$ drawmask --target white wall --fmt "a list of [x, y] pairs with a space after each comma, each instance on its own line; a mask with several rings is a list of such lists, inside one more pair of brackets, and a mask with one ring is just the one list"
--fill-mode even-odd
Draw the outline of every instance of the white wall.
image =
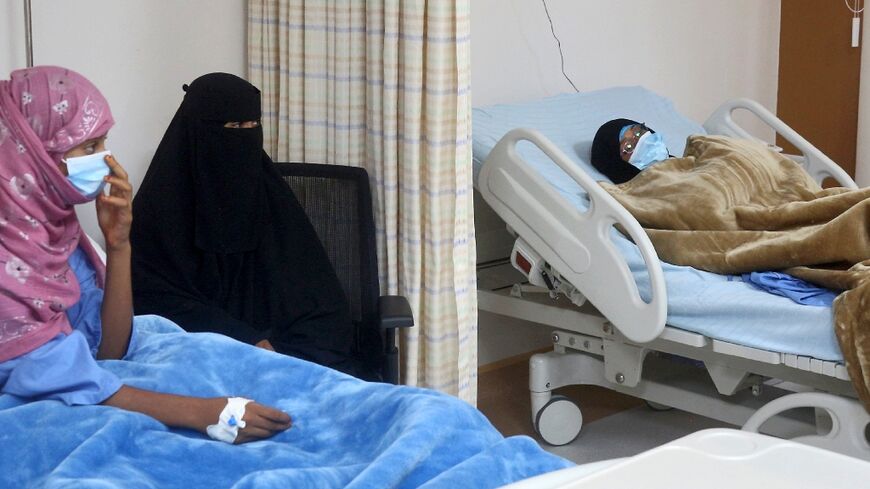
[[[776, 105], [780, 15], [780, 1], [774, 0], [546, 0], [565, 58], [565, 71], [581, 91], [624, 85], [642, 85], [673, 100], [678, 110], [700, 123], [721, 103], [731, 98], [744, 97], [755, 99], [775, 113]], [[540, 0], [472, 0], [472, 99], [475, 106], [527, 100], [574, 90], [561, 74], [559, 53]], [[480, 314], [480, 360], [484, 363], [515, 355], [518, 349], [532, 350], [549, 343], [549, 328], [507, 321], [494, 315]], [[477, 209], [475, 218], [479, 258], [494, 259], [493, 250], [505, 247], [491, 241], [504, 224], [490, 213]], [[734, 115], [758, 136], [772, 141], [773, 134], [743, 115]], [[510, 343], [504, 341], [505, 336], [516, 340]], [[498, 337], [501, 341], [486, 341]]]
[[[777, 87], [780, 2], [768, 0], [547, 0], [556, 32], [562, 43], [566, 71], [580, 90], [591, 90], [618, 85], [642, 85], [673, 100], [680, 111], [701, 123], [721, 102], [734, 97], [751, 97], [775, 112]], [[474, 106], [531, 99], [573, 90], [561, 74], [559, 54], [540, 0], [472, 0], [472, 85]]]
[[[82, 73], [99, 87], [111, 105], [117, 123], [109, 134], [108, 145], [128, 172], [134, 187], [138, 187], [160, 140], [183, 96], [181, 85], [207, 72], [222, 71], [244, 76], [246, 67], [246, 0], [240, 0], [78, 0], [72, 1], [32, 0], [34, 51], [34, 63], [61, 65]], [[0, 78], [7, 79], [10, 69], [25, 67], [23, 28], [17, 35], [6, 31], [7, 24], [23, 25], [21, 0], [5, 0], [0, 7], [0, 70]], [[93, 236], [100, 237], [93, 206], [85, 205], [77, 209], [85, 230]]]
[[23, 2], [6, 0], [0, 7], [0, 79], [8, 79], [8, 73], [17, 67], [24, 66], [26, 62], [25, 37]]

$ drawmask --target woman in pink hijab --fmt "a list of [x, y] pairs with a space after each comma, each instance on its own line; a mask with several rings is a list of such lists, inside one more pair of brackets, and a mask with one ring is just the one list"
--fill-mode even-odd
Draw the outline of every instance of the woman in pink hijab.
[[[55, 399], [70, 405], [102, 404], [147, 414], [169, 426], [194, 429], [226, 442], [239, 443], [269, 437], [291, 426], [288, 414], [241, 398], [198, 398], [146, 391], [122, 384], [117, 377], [99, 366], [97, 359], [121, 359], [128, 351], [133, 323], [129, 233], [132, 220], [132, 189], [125, 171], [105, 147], [106, 135], [114, 122], [109, 107], [101, 93], [81, 75], [60, 67], [43, 66], [12, 72], [10, 80], [0, 81], [0, 392], [32, 400]], [[105, 239], [107, 257], [105, 267], [78, 222], [73, 206], [95, 200], [98, 222]]]

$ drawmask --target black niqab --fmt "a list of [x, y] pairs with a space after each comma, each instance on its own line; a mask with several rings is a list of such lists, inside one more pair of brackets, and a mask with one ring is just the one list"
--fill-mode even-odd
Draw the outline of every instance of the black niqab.
[[637, 168], [621, 158], [620, 140], [619, 135], [622, 128], [628, 125], [635, 125], [640, 123], [629, 119], [620, 118], [608, 121], [599, 128], [593, 140], [591, 155], [591, 163], [598, 171], [608, 177], [614, 184], [620, 184], [630, 180], [641, 171]]
[[278, 351], [357, 374], [362, 373], [355, 360], [355, 330], [343, 290], [327, 256], [302, 207], [262, 149], [262, 128], [231, 129], [223, 126], [228, 122], [260, 120], [260, 91], [234, 74], [216, 73], [202, 76], [186, 87], [184, 99], [161, 142], [133, 203], [134, 217], [132, 229], [134, 306], [137, 314], [157, 314], [173, 320], [188, 331], [214, 331], [251, 344], [267, 338]]

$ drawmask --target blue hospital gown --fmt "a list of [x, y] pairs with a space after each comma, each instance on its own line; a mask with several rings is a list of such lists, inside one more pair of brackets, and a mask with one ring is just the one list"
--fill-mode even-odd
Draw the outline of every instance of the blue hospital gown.
[[69, 405], [83, 405], [98, 404], [114, 394], [123, 385], [116, 375], [100, 367], [95, 358], [101, 338], [101, 308], [104, 291], [97, 286], [95, 270], [80, 247], [69, 258], [70, 266], [80, 284], [81, 294], [80, 300], [66, 311], [73, 331], [70, 335], [60, 334], [35, 350], [0, 364], [0, 393], [13, 395], [30, 400], [54, 399]]

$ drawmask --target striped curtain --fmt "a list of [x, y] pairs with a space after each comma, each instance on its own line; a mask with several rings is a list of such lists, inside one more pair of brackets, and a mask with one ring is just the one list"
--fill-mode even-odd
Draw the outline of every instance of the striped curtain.
[[469, 0], [249, 0], [248, 37], [249, 80], [263, 91], [263, 123], [266, 150], [277, 161], [300, 161], [362, 166], [370, 173], [373, 189], [381, 280], [385, 293], [406, 295], [413, 307], [417, 326], [404, 332], [400, 340], [403, 383], [439, 389], [475, 404], [477, 373], [477, 312], [475, 278], [475, 249], [471, 187]]

